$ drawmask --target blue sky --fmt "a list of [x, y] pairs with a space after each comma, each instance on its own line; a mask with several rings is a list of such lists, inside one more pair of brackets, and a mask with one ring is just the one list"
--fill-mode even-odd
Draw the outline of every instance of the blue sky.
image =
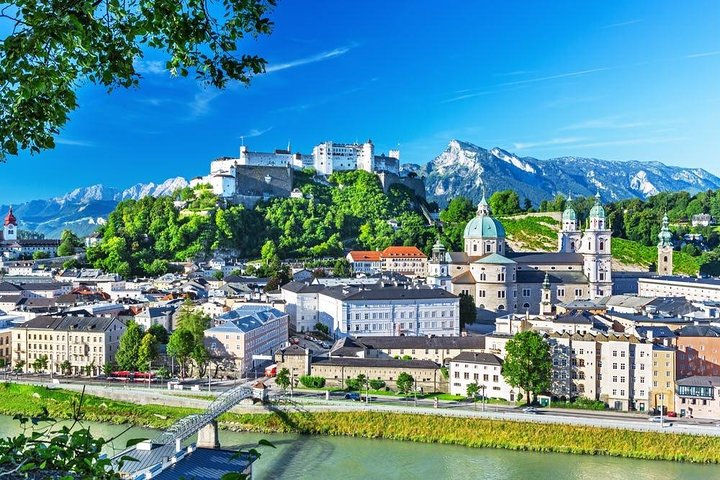
[[0, 204], [59, 195], [74, 188], [99, 183], [120, 187], [177, 176], [193, 177], [207, 173], [212, 158], [237, 154], [242, 137], [251, 150], [265, 151], [291, 144], [294, 151], [308, 152], [323, 140], [348, 141], [372, 139], [380, 152], [399, 146], [403, 162], [425, 163], [441, 152], [452, 138], [539, 158], [573, 155], [619, 160], [656, 160], [675, 165], [704, 168], [720, 176], [720, 1], [695, 1], [423, 1], [281, 1], [272, 16], [276, 26], [271, 36], [245, 42], [245, 51], [262, 55], [270, 61], [267, 73], [254, 79], [249, 87], [234, 85], [224, 91], [206, 90], [190, 79], [173, 79], [162, 69], [163, 57], [151, 53], [139, 64], [144, 76], [138, 89], [108, 93], [90, 85], [80, 90], [80, 106], [57, 141], [56, 150], [13, 158], [0, 165]]

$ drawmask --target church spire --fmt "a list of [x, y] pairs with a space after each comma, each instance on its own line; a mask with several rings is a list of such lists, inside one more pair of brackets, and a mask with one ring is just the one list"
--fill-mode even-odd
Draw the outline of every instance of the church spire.
[[481, 200], [478, 205], [477, 214], [479, 216], [490, 216], [490, 212], [489, 205], [486, 199], [485, 188], [483, 185], [483, 195]]

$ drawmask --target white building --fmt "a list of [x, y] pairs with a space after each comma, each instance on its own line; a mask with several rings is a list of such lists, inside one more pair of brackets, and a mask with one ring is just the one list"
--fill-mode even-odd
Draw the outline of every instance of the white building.
[[357, 143], [348, 144], [344, 143], [335, 143], [331, 141], [327, 141], [313, 147], [313, 155], [314, 167], [317, 172], [324, 175], [330, 175], [336, 171], [346, 171], [360, 169], [370, 172], [374, 171], [374, 145], [371, 140], [361, 144]]
[[508, 401], [516, 401], [520, 390], [512, 387], [506, 382], [502, 374], [502, 360], [495, 355], [488, 353], [462, 352], [450, 361], [449, 369], [450, 381], [450, 393], [454, 395], [467, 395], [467, 386], [474, 383], [480, 387], [479, 395], [488, 398], [496, 398]]
[[652, 297], [685, 297], [687, 300], [705, 302], [705, 301], [720, 302], [720, 279], [716, 278], [706, 278], [675, 276], [658, 276], [660, 277], [638, 278], [638, 292], [639, 296]]
[[346, 258], [351, 266], [353, 273], [359, 273], [372, 275], [381, 272], [382, 268], [382, 263], [381, 252], [377, 251], [352, 251], [347, 254]]
[[446, 336], [459, 335], [459, 297], [441, 289], [413, 287], [409, 288], [374, 285], [349, 286], [343, 285], [330, 287], [317, 284], [310, 285], [300, 282], [291, 282], [280, 288], [291, 319], [291, 323], [298, 332], [313, 330], [316, 323], [320, 322], [327, 326], [336, 336], [370, 336], [427, 335]]
[[205, 343], [212, 356], [224, 357], [234, 362], [239, 373], [248, 373], [253, 368], [253, 355], [272, 355], [280, 348], [288, 344], [288, 315], [276, 309], [263, 306], [242, 306], [231, 311], [216, 319], [216, 326], [205, 331]]

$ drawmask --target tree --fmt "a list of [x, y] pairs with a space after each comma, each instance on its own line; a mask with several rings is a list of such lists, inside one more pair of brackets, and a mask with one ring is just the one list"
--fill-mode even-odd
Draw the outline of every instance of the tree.
[[213, 277], [218, 281], [222, 281], [224, 277], [224, 276], [223, 272], [218, 270], [219, 271], [217, 271], [213, 273]]
[[521, 212], [518, 194], [511, 190], [504, 190], [493, 193], [493, 194], [488, 201], [492, 213], [496, 215], [511, 215]]
[[178, 317], [178, 325], [180, 328], [184, 328], [192, 332], [196, 344], [204, 345], [204, 331], [209, 328], [212, 321], [210, 317], [195, 307], [190, 299], [187, 299], [180, 310]]
[[186, 328], [181, 327], [175, 330], [170, 336], [167, 346], [167, 353], [176, 359], [180, 365], [181, 369], [181, 378], [185, 379], [186, 371], [186, 367], [195, 346], [195, 340], [192, 332]]
[[210, 356], [208, 351], [204, 344], [196, 344], [192, 350], [191, 357], [198, 369], [198, 377], [204, 377], [206, 373], [208, 364], [210, 359]]
[[[0, 160], [26, 149], [33, 153], [55, 147], [54, 138], [67, 121], [70, 113], [77, 108], [77, 88], [88, 82], [110, 89], [136, 87], [147, 64], [166, 69], [170, 75], [186, 77], [193, 70], [196, 79], [207, 85], [223, 89], [232, 80], [248, 85], [252, 76], [264, 71], [266, 61], [259, 56], [239, 53], [244, 38], [270, 34], [273, 25], [267, 17], [277, 0], [226, 0], [222, 2], [161, 0], [146, 2], [139, 0], [79, 0], [60, 4], [50, 0], [18, 0], [2, 8], [7, 35], [0, 45], [0, 68], [3, 78], [0, 94], [2, 143], [0, 147]], [[163, 59], [159, 62], [144, 62], [143, 57], [147, 51], [156, 52]]]
[[18, 360], [20, 361], [15, 362], [15, 367], [14, 365], [13, 371], [17, 374], [22, 373], [27, 363], [23, 360]]
[[130, 320], [125, 331], [120, 339], [118, 349], [115, 356], [115, 360], [118, 366], [121, 370], [132, 371], [136, 371], [138, 363], [138, 353], [142, 337], [142, 332], [140, 326], [136, 323]]
[[109, 377], [111, 376], [113, 371], [114, 371], [115, 367], [112, 363], [104, 363], [102, 367], [102, 371], [104, 376]]
[[159, 344], [163, 344], [163, 345], [167, 344], [169, 339], [169, 335], [165, 327], [159, 324], [152, 324], [146, 333], [149, 333], [153, 335]]
[[66, 359], [59, 365], [61, 373], [64, 375], [70, 375], [72, 368], [70, 361]]
[[333, 269], [333, 276], [343, 278], [350, 277], [351, 275], [350, 265], [347, 259], [342, 258], [337, 260], [334, 264]]
[[138, 371], [150, 371], [151, 363], [157, 359], [158, 355], [158, 343], [154, 335], [150, 333], [146, 333], [142, 338], [138, 351], [138, 358], [136, 367]]
[[516, 334], [506, 345], [506, 356], [502, 368], [502, 374], [507, 382], [514, 387], [518, 387], [527, 392], [527, 403], [530, 404], [530, 391], [535, 396], [549, 388], [552, 369], [552, 363], [549, 346], [544, 340], [541, 335], [533, 331], [524, 331]]
[[316, 331], [320, 332], [326, 335], [329, 335], [329, 329], [326, 325], [321, 322], [317, 322], [314, 327]]
[[407, 372], [401, 372], [396, 380], [396, 384], [399, 392], [406, 394], [412, 389], [415, 381], [413, 377]]
[[480, 389], [479, 385], [475, 382], [474, 383], [468, 384], [466, 390], [467, 397], [471, 398], [475, 407], [476, 407], [477, 397], [478, 394]]
[[41, 355], [33, 361], [32, 366], [33, 369], [35, 373], [42, 372], [44, 372], [48, 367], [48, 359], [47, 355]]
[[47, 259], [49, 256], [47, 252], [43, 251], [35, 251], [34, 253], [33, 251], [32, 258], [35, 260]]
[[370, 379], [369, 381], [369, 385], [371, 389], [375, 390], [379, 390], [383, 389], [386, 385], [386, 384], [383, 380], [377, 379]]
[[460, 293], [459, 307], [460, 311], [460, 329], [462, 330], [467, 324], [471, 324], [475, 322], [477, 318], [477, 312], [476, 305], [474, 299], [470, 294], [466, 293]]
[[57, 250], [57, 255], [62, 257], [66, 256], [70, 256], [75, 254], [75, 248], [81, 245], [81, 241], [72, 231], [68, 230], [64, 230], [61, 236], [61, 242]]
[[282, 368], [278, 373], [276, 377], [276, 383], [284, 392], [290, 386], [291, 382], [290, 375], [290, 371], [286, 368]]

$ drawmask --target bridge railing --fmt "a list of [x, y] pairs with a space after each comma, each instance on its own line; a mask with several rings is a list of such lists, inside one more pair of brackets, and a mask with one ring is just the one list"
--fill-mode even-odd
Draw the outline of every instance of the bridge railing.
[[203, 413], [190, 415], [179, 420], [173, 424], [157, 437], [151, 441], [155, 444], [164, 445], [175, 441], [178, 439], [183, 440], [189, 437], [221, 415], [231, 409], [241, 401], [247, 398], [251, 398], [253, 395], [252, 389], [245, 386], [241, 386], [226, 391], [220, 394], [208, 407]]

